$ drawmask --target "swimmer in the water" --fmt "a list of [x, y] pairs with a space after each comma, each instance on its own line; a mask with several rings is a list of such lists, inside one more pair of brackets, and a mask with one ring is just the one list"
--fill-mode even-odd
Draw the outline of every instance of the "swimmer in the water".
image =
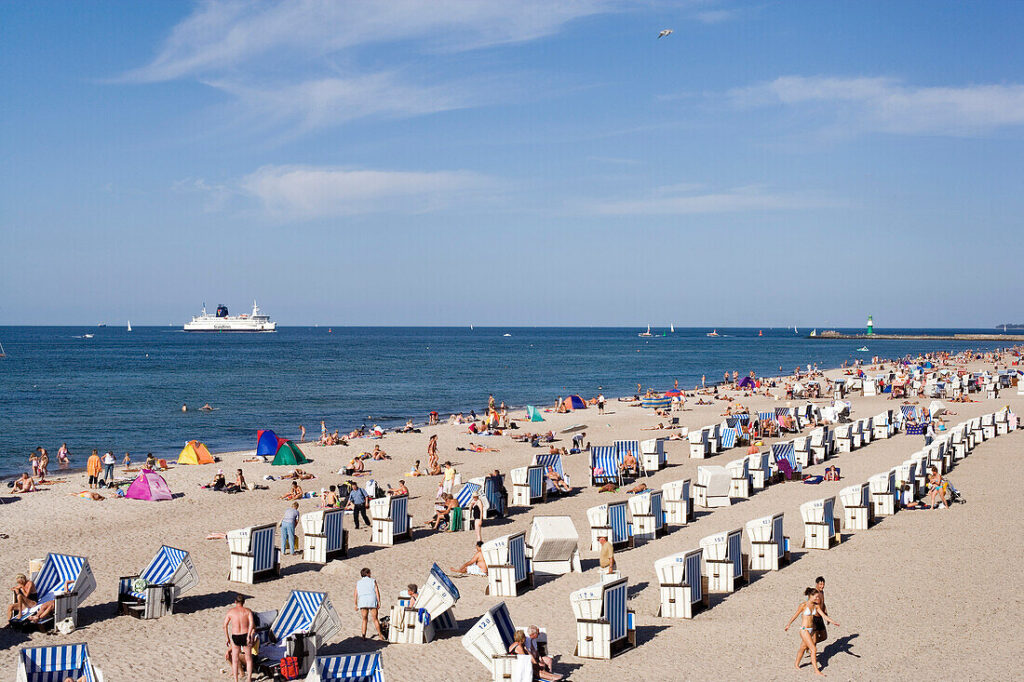
[[204, 411], [211, 411], [214, 409], [209, 403], [205, 403], [200, 409]]
[[187, 412], [188, 411], [187, 404], [183, 404], [181, 408], [182, 413], [183, 412]]

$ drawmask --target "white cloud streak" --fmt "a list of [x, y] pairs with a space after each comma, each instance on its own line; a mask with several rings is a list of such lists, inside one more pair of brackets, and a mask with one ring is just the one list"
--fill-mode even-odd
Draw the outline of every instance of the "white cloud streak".
[[260, 203], [268, 216], [273, 218], [302, 220], [373, 213], [418, 213], [442, 209], [457, 200], [461, 206], [491, 185], [489, 178], [467, 171], [440, 171], [426, 172], [373, 170], [335, 167], [291, 166], [270, 166], [261, 168], [243, 178], [239, 183], [240, 191]]
[[906, 85], [898, 79], [881, 77], [865, 77], [853, 78], [785, 76], [768, 82], [729, 91], [726, 96], [734, 104], [741, 107], [761, 107], [816, 108], [817, 120], [829, 118], [847, 128], [848, 132], [876, 132], [916, 135], [970, 136], [983, 134], [1002, 127], [1024, 125], [1024, 85], [1014, 84], [971, 85], [959, 87], [916, 87]]
[[700, 191], [700, 185], [681, 184], [657, 188], [643, 197], [597, 202], [588, 205], [589, 212], [601, 215], [679, 215], [736, 213], [740, 212], [805, 210], [833, 206], [836, 203], [822, 198], [803, 195], [771, 192], [760, 186], [741, 187], [714, 191]]

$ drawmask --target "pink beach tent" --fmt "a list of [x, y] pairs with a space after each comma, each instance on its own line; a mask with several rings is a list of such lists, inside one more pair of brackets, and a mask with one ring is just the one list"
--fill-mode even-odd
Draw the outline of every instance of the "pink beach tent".
[[141, 473], [129, 487], [125, 495], [127, 498], [150, 501], [171, 500], [172, 494], [166, 481], [160, 474], [148, 469], [142, 469]]

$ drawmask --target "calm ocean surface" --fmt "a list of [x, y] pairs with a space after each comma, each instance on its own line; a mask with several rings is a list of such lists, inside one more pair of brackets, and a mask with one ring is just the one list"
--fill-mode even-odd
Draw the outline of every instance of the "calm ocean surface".
[[[1011, 344], [871, 340], [868, 353], [856, 353], [860, 341], [813, 341], [786, 329], [734, 329], [719, 329], [720, 338], [706, 338], [707, 329], [677, 329], [674, 334], [639, 339], [636, 328], [340, 328], [283, 328], [275, 334], [186, 334], [178, 328], [140, 327], [129, 333], [122, 327], [0, 327], [0, 339], [9, 357], [0, 361], [0, 474], [22, 470], [36, 445], [48, 448], [55, 468], [55, 451], [66, 440], [76, 466], [82, 466], [91, 448], [143, 456], [148, 452], [174, 457], [187, 439], [200, 439], [214, 451], [253, 448], [257, 428], [271, 428], [283, 436], [298, 438], [298, 424], [304, 424], [310, 436], [318, 436], [320, 419], [345, 432], [364, 423], [396, 424], [410, 417], [421, 423], [432, 408], [445, 415], [453, 411], [482, 410], [490, 393], [510, 405], [552, 404], [557, 397], [577, 392], [588, 398], [601, 390], [609, 397], [634, 393], [636, 383], [665, 390], [676, 380], [691, 389], [705, 373], [710, 383], [727, 371], [767, 373], [811, 363], [830, 368], [852, 358], [891, 357], [936, 350], [987, 349]], [[991, 332], [987, 330], [935, 330], [912, 333]], [[195, 410], [207, 401], [218, 410], [206, 413]]]

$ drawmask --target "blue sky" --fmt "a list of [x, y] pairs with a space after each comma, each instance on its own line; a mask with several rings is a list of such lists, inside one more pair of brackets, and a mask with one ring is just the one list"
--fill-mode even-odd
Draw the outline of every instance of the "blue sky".
[[528, 1], [294, 2], [114, 3], [3, 3], [0, 7], [0, 73], [6, 94], [0, 112], [0, 324], [181, 323], [204, 302], [244, 310], [253, 297], [283, 324], [787, 325], [860, 325], [869, 311], [880, 326], [986, 326], [1023, 317], [1012, 303], [1024, 295], [1019, 259], [1024, 139], [1024, 4], [939, 2]]

